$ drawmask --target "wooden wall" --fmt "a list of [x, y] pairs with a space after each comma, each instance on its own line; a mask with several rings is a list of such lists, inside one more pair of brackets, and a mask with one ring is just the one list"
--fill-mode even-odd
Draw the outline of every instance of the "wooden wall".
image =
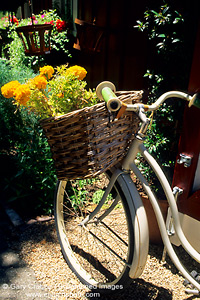
[[52, 0], [39, 0], [41, 1], [36, 0], [32, 0], [33, 10], [34, 14], [38, 14], [43, 10], [53, 9], [52, 8]]
[[146, 69], [146, 63], [148, 52], [146, 48], [146, 43], [147, 39], [134, 27], [136, 24], [136, 20], [143, 18], [143, 13], [145, 9], [147, 1], [127, 1], [126, 4], [122, 1], [118, 0], [94, 0], [79, 0], [78, 11], [78, 18], [90, 22], [96, 19], [96, 25], [104, 28], [104, 36], [102, 44], [102, 48], [100, 53], [88, 53], [84, 51], [74, 50], [73, 57], [75, 62], [86, 68], [88, 72], [87, 79], [89, 82], [90, 87], [95, 87], [101, 80], [109, 80], [115, 84], [118, 90], [144, 89], [143, 75]]

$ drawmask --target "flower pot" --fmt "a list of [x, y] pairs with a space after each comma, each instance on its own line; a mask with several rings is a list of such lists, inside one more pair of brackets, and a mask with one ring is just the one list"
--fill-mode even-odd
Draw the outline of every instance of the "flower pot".
[[102, 39], [104, 32], [103, 28], [95, 25], [94, 23], [89, 23], [82, 20], [76, 19], [75, 18], [75, 23], [77, 32], [76, 41], [73, 46], [75, 49], [82, 50], [88, 52], [100, 52], [102, 47]]
[[[148, 198], [148, 197], [141, 196], [145, 209], [147, 216], [148, 223], [149, 227], [149, 233], [150, 243], [155, 244], [162, 244], [162, 240], [158, 225], [154, 211], [150, 201]], [[168, 202], [165, 200], [159, 200], [159, 204], [161, 209], [162, 215], [163, 213], [164, 220], [166, 220], [168, 208]]]
[[18, 35], [22, 41], [25, 51], [25, 55], [31, 56], [36, 55], [42, 55], [50, 53], [51, 48], [50, 43], [50, 38], [53, 25], [49, 24], [39, 24], [37, 25], [32, 25], [17, 27], [16, 30]]

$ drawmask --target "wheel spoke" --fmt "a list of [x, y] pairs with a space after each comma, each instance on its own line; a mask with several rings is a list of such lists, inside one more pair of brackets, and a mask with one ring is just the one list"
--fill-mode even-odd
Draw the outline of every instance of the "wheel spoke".
[[56, 220], [62, 248], [64, 256], [76, 273], [79, 278], [91, 284], [98, 285], [98, 283], [115, 284], [122, 278], [126, 276], [125, 283], [129, 278], [128, 276], [132, 258], [133, 241], [131, 244], [129, 231], [132, 225], [131, 218], [126, 215], [129, 213], [128, 206], [124, 206], [124, 199], [123, 192], [119, 193], [118, 189], [114, 186], [103, 205], [98, 209], [92, 219], [85, 223], [82, 221], [88, 218], [98, 205], [108, 181], [105, 177], [100, 177], [100, 179], [92, 181], [87, 185], [83, 182], [77, 180], [70, 183], [63, 183], [63, 188], [59, 189], [60, 193], [57, 196], [57, 206]]
[[[126, 241], [123, 240], [125, 239], [123, 239], [114, 231], [105, 223], [103, 221], [99, 222], [107, 229], [112, 233], [113, 233], [114, 236], [116, 236], [116, 238], [117, 238], [128, 247], [128, 245]], [[114, 237], [112, 238], [114, 239]], [[116, 240], [117, 242], [117, 239]]]
[[84, 228], [95, 238], [102, 244], [111, 252], [123, 262], [128, 266], [130, 267], [129, 263], [128, 265], [127, 262], [120, 256], [112, 249], [106, 244], [98, 237], [91, 231], [86, 229], [86, 227]]

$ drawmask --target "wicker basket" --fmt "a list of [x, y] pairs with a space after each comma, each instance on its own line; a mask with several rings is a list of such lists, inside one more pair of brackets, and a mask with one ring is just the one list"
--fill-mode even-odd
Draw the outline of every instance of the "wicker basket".
[[[60, 180], [82, 178], [87, 178], [95, 176], [105, 171], [122, 159], [128, 148], [130, 141], [134, 139], [134, 134], [138, 127], [139, 120], [135, 113], [131, 112], [127, 112], [119, 120], [110, 122], [111, 117], [106, 108], [104, 103], [101, 103], [94, 106], [69, 113], [59, 117], [42, 120], [41, 124], [51, 149], [54, 161], [58, 179]], [[137, 102], [142, 98], [142, 91], [134, 92], [117, 92], [122, 101]]]
[[33, 25], [21, 26], [16, 28], [16, 31], [23, 44], [25, 51], [25, 55], [29, 56], [36, 55], [40, 55], [49, 54], [51, 49], [50, 43], [50, 39], [52, 28], [53, 30], [53, 25], [49, 24], [35, 24], [37, 25]]

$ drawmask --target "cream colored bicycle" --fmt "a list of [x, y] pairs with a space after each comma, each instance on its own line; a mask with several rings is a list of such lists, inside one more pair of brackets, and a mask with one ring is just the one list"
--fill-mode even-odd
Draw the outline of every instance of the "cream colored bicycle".
[[[141, 198], [131, 178], [131, 172], [139, 179], [151, 202], [158, 222], [161, 235], [167, 252], [177, 268], [194, 287], [193, 293], [199, 294], [200, 285], [182, 265], [170, 241], [169, 231], [172, 224], [184, 248], [195, 261], [200, 262], [200, 255], [190, 244], [185, 237], [181, 227], [176, 203], [177, 191], [172, 191], [170, 186], [161, 168], [145, 147], [144, 142], [147, 129], [150, 121], [145, 112], [157, 110], [164, 101], [169, 98], [179, 98], [189, 101], [189, 105], [193, 104], [199, 107], [199, 101], [195, 95], [191, 96], [182, 92], [168, 92], [164, 94], [152, 105], [145, 105], [141, 103], [124, 105], [114, 94], [115, 88], [111, 82], [103, 82], [97, 88], [97, 94], [100, 98], [105, 100], [109, 111], [119, 111], [123, 106], [123, 110], [131, 111], [137, 114], [142, 122], [128, 151], [121, 164], [113, 168], [97, 178], [87, 180], [63, 181], [58, 182], [55, 198], [55, 216], [57, 231], [63, 254], [69, 266], [83, 284], [87, 285], [92, 290], [108, 293], [125, 288], [134, 278], [138, 278], [144, 270], [147, 258], [149, 246], [149, 236], [147, 218]], [[140, 171], [135, 162], [139, 152], [154, 171], [162, 186], [170, 207], [171, 217], [169, 222], [165, 223], [157, 200], [148, 182]]]

